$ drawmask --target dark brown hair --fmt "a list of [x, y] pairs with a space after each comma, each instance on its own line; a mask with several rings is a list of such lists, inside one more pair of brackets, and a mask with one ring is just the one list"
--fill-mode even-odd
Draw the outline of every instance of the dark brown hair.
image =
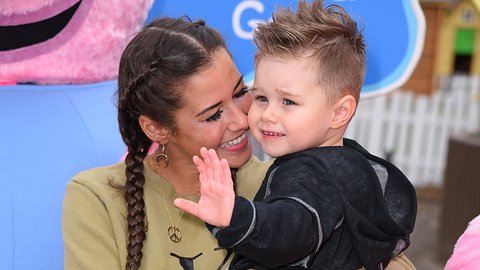
[[146, 238], [145, 207], [143, 196], [143, 189], [145, 181], [143, 162], [147, 154], [152, 142], [142, 130], [139, 124], [139, 116], [144, 115], [175, 132], [175, 123], [174, 112], [182, 107], [183, 87], [190, 78], [211, 65], [214, 53], [220, 49], [226, 49], [224, 40], [218, 32], [211, 28], [207, 27], [203, 21], [192, 22], [186, 18], [160, 18], [145, 26], [128, 44], [121, 57], [119, 69], [117, 99], [119, 129], [122, 137], [128, 149], [128, 153], [125, 160], [126, 166], [126, 180], [124, 188], [125, 193], [124, 197], [127, 205], [128, 241], [127, 247], [128, 251], [126, 269], [131, 270], [140, 268], [142, 256], [143, 242]]
[[330, 101], [334, 103], [342, 94], [351, 93], [358, 100], [363, 82], [366, 66], [366, 55], [364, 38], [356, 23], [343, 8], [337, 5], [324, 6], [323, 0], [315, 0], [310, 3], [303, 0], [299, 0], [295, 12], [291, 6], [286, 7], [277, 7], [273, 14], [271, 22], [259, 24], [254, 34], [254, 42], [258, 49], [256, 57], [257, 61], [261, 57], [307, 57], [312, 59], [319, 69], [318, 79], [320, 84], [325, 90]]

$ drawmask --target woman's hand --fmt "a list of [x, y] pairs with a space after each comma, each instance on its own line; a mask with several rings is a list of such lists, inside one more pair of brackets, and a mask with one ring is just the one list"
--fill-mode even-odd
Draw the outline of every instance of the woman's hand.
[[229, 226], [233, 212], [235, 197], [229, 164], [225, 159], [219, 160], [215, 150], [203, 147], [199, 150], [203, 160], [197, 156], [193, 156], [193, 161], [199, 171], [200, 191], [201, 196], [199, 202], [197, 203], [181, 198], [177, 198], [174, 202], [175, 206], [201, 219], [207, 223], [217, 227], [225, 227]]

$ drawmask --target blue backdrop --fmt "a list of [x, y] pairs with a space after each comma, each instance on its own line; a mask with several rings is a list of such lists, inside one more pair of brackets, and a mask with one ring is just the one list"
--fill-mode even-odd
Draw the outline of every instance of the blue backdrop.
[[[93, 84], [40, 86], [30, 85], [0, 86], [0, 155], [3, 159], [0, 163], [0, 205], [0, 238], [4, 241], [0, 248], [1, 269], [63, 269], [63, 244], [61, 234], [61, 213], [63, 194], [67, 181], [80, 170], [117, 162], [124, 151], [124, 146], [119, 135], [116, 118], [116, 110], [112, 101], [112, 95], [116, 87], [116, 80]], [[326, 1], [342, 5], [364, 26], [368, 47], [367, 52], [368, 56], [366, 80], [362, 96], [372, 96], [387, 92], [403, 83], [415, 66], [423, 46], [424, 20], [416, 0], [390, 0], [386, 1], [360, 0]], [[187, 15], [193, 19], [202, 19], [223, 33], [241, 71], [249, 81], [253, 78], [253, 58], [252, 29], [258, 21], [268, 20], [276, 4], [286, 5], [291, 1], [269, 0], [224, 1], [174, 0], [168, 1], [155, 1], [148, 15], [147, 21], [157, 16], [167, 15], [174, 16]]]
[[[364, 33], [367, 45], [367, 69], [365, 81], [361, 94], [365, 97], [384, 93], [396, 89], [407, 80], [417, 63], [423, 48], [425, 28], [424, 16], [419, 6], [418, 0], [391, 0], [387, 1], [369, 0], [326, 0], [325, 4], [338, 4], [345, 8], [359, 24], [364, 27]], [[252, 41], [253, 28], [256, 23], [269, 20], [276, 5], [288, 5], [297, 1], [277, 0], [214, 1], [183, 0], [181, 1], [155, 1], [148, 15], [147, 22], [158, 16], [179, 16], [188, 15], [192, 20], [201, 19], [205, 20], [208, 24], [221, 31], [224, 35], [240, 70], [248, 81], [253, 79], [253, 57], [255, 50]]]

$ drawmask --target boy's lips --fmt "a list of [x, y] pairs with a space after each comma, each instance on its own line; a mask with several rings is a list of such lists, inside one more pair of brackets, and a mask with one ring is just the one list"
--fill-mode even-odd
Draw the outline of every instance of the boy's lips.
[[261, 131], [264, 136], [269, 136], [269, 137], [273, 136], [278, 137], [285, 136], [285, 134], [281, 133], [274, 132], [270, 131]]

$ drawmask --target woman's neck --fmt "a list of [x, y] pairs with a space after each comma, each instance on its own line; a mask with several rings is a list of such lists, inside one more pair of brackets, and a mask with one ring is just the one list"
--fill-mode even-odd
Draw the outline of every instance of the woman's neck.
[[148, 164], [154, 172], [162, 177], [171, 184], [177, 194], [185, 196], [189, 196], [199, 194], [200, 188], [200, 183], [198, 177], [198, 172], [195, 166], [192, 161], [188, 162], [183, 162], [178, 160], [174, 163], [171, 161], [167, 167], [160, 166], [156, 166], [153, 154], [152, 156], [147, 157]]

